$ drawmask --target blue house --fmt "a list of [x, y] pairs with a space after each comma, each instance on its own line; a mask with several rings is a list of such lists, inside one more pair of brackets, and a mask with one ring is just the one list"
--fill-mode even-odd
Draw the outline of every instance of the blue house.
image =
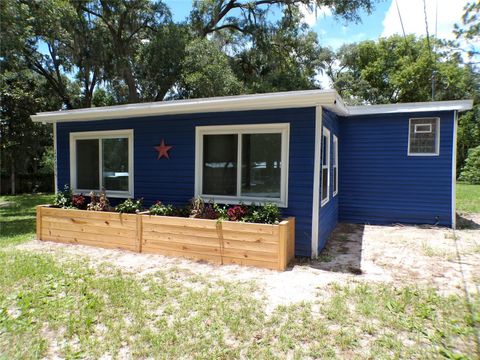
[[110, 198], [143, 197], [147, 205], [159, 200], [165, 203], [186, 204], [194, 195], [221, 203], [275, 202], [281, 207], [284, 215], [296, 217], [296, 256], [316, 256], [325, 245], [328, 237], [338, 222], [381, 224], [396, 223], [429, 224], [455, 227], [455, 168], [457, 113], [472, 108], [471, 100], [347, 107], [335, 90], [313, 90], [213, 98], [123, 105], [43, 113], [31, 116], [35, 122], [53, 123], [56, 164], [56, 188], [69, 184], [75, 192], [84, 194], [104, 188]]

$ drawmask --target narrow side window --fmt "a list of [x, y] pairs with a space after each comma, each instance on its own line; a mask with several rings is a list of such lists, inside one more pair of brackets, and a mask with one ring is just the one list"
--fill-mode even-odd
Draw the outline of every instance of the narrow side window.
[[330, 131], [325, 127], [323, 127], [322, 144], [322, 172], [321, 205], [327, 204], [329, 200], [330, 188]]
[[333, 196], [336, 196], [338, 193], [338, 139], [336, 135], [333, 135]]

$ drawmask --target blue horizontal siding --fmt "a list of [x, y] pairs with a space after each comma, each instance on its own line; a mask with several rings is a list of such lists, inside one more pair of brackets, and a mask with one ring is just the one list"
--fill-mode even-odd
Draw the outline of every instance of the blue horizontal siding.
[[[452, 188], [452, 149], [454, 125], [454, 113], [450, 112], [424, 113], [348, 117], [340, 119], [340, 136], [339, 149], [340, 155], [339, 170], [340, 192], [339, 217], [341, 221], [378, 224], [401, 223], [452, 225], [451, 212]], [[407, 156], [409, 117], [440, 117], [440, 156]]]
[[322, 110], [322, 136], [323, 134], [323, 126], [330, 130], [330, 180], [329, 201], [325, 205], [321, 206], [321, 197], [323, 180], [320, 181], [320, 190], [319, 194], [320, 198], [319, 219], [319, 227], [318, 234], [319, 232], [318, 251], [320, 251], [324, 248], [331, 233], [338, 223], [339, 203], [339, 198], [341, 194], [340, 190], [334, 198], [333, 193], [333, 157], [334, 153], [333, 142], [333, 135], [336, 135], [340, 144], [339, 129], [339, 124], [337, 115], [327, 110]]
[[[147, 206], [158, 200], [179, 205], [186, 204], [194, 195], [195, 169], [195, 126], [218, 125], [276, 123], [290, 123], [290, 143], [288, 208], [282, 209], [283, 216], [294, 216], [296, 220], [296, 256], [311, 256], [311, 212], [312, 206], [315, 122], [315, 108], [310, 108], [253, 111], [210, 113], [146, 117], [85, 122], [59, 123], [57, 129], [58, 171], [58, 186], [62, 187], [70, 182], [69, 163], [69, 132], [97, 131], [123, 129], [134, 129], [134, 185], [135, 197], [143, 197]], [[170, 152], [170, 159], [156, 160], [157, 154], [153, 147], [159, 144], [162, 138], [173, 147]]]

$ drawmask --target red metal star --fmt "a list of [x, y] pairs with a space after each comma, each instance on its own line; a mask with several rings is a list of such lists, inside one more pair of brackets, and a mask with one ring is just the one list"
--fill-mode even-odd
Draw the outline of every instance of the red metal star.
[[163, 157], [169, 159], [169, 156], [168, 151], [174, 146], [167, 146], [165, 143], [164, 139], [162, 139], [160, 145], [154, 147], [158, 153], [157, 160], [161, 159]]

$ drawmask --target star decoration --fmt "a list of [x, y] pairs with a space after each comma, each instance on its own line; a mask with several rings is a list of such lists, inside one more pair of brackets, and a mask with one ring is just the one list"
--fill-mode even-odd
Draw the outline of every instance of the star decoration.
[[160, 145], [154, 147], [158, 153], [157, 160], [161, 159], [163, 157], [169, 159], [169, 156], [168, 151], [174, 146], [167, 146], [165, 143], [164, 139], [162, 139]]

